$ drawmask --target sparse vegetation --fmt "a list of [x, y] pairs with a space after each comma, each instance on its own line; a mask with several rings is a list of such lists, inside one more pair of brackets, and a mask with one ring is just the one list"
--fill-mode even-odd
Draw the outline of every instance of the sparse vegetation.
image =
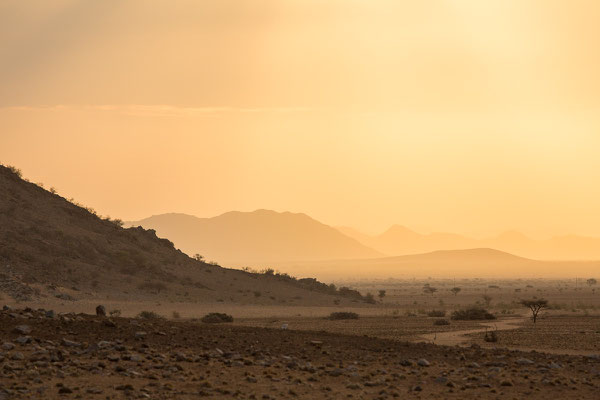
[[166, 284], [162, 282], [145, 282], [138, 285], [138, 289], [142, 290], [151, 291], [155, 291], [159, 293], [166, 290], [167, 288]]
[[462, 289], [459, 287], [454, 287], [451, 289], [450, 290], [453, 294], [455, 297]]
[[450, 322], [446, 319], [437, 319], [434, 321], [434, 325], [437, 326], [443, 326], [450, 325]]
[[427, 313], [427, 316], [432, 317], [445, 317], [446, 313], [446, 311], [442, 310], [432, 310]]
[[216, 313], [210, 313], [201, 318], [201, 322], [206, 323], [229, 323], [233, 322], [233, 317], [230, 315], [223, 313], [218, 313], [214, 312]]
[[491, 320], [496, 318], [495, 316], [484, 309], [476, 306], [473, 306], [468, 308], [461, 310], [454, 311], [451, 316], [451, 319], [456, 320]]
[[163, 317], [156, 313], [151, 311], [141, 311], [137, 316], [137, 318], [151, 320], [163, 319]]
[[358, 314], [353, 312], [334, 312], [329, 315], [328, 319], [333, 320], [341, 320], [356, 319], [360, 318]]

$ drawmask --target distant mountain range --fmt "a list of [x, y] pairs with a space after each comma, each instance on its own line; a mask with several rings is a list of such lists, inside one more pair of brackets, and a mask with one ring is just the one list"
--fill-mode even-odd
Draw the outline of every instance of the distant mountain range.
[[491, 248], [515, 254], [524, 257], [543, 260], [600, 260], [600, 238], [587, 237], [574, 235], [560, 236], [545, 240], [535, 240], [515, 231], [506, 232], [496, 237], [481, 240], [451, 233], [441, 233], [421, 234], [399, 225], [394, 225], [378, 236], [371, 236], [347, 227], [338, 227], [341, 232], [382, 253], [389, 255], [400, 255], [424, 253], [439, 250], [451, 250], [481, 248]]
[[156, 230], [158, 235], [173, 241], [178, 248], [191, 255], [198, 253], [211, 260], [233, 267], [248, 266], [258, 268], [272, 267], [299, 276], [314, 276], [322, 279], [362, 277], [419, 276], [571, 276], [576, 273], [591, 276], [600, 269], [600, 263], [583, 260], [600, 260], [600, 239], [571, 236], [558, 237], [548, 240], [535, 240], [516, 232], [508, 232], [492, 239], [480, 240], [450, 233], [421, 234], [396, 224], [379, 236], [370, 236], [348, 227], [334, 228], [319, 222], [304, 214], [263, 210], [251, 212], [229, 212], [213, 218], [201, 218], [184, 214], [164, 214], [125, 224]]
[[198, 253], [210, 260], [215, 260], [226, 265], [246, 265], [272, 263], [284, 261], [302, 261], [340, 259], [380, 258], [383, 254], [368, 247], [356, 240], [327, 225], [321, 223], [304, 214], [285, 212], [280, 213], [268, 210], [257, 210], [253, 212], [230, 212], [211, 218], [201, 218], [184, 214], [163, 214], [133, 222], [127, 222], [126, 225], [155, 229], [158, 235], [172, 240], [178, 248], [191, 255]]
[[363, 260], [350, 260], [324, 261], [297, 263], [285, 263], [279, 266], [290, 274], [315, 276], [321, 279], [359, 279], [388, 278], [461, 277], [528, 278], [564, 278], [578, 276], [594, 276], [600, 269], [600, 261], [542, 261], [525, 258], [497, 250], [486, 248], [459, 250], [441, 250], [427, 253]]

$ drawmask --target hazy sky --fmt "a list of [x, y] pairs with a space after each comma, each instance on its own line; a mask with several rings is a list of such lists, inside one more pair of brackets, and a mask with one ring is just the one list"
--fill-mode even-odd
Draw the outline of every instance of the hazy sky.
[[31, 181], [40, 181], [106, 215], [131, 220], [174, 210], [207, 217], [231, 210], [271, 209], [304, 212], [328, 224], [353, 226], [374, 233], [396, 222], [423, 231], [451, 231], [482, 236], [513, 228], [538, 237], [568, 232], [600, 236], [600, 2], [595, 0], [482, 0], [358, 1], [297, 0], [39, 1], [0, 1], [0, 162], [17, 165]]

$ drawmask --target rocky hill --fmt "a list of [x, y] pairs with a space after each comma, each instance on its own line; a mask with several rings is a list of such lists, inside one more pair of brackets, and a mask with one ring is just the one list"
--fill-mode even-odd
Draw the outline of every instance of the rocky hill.
[[312, 279], [297, 280], [288, 276], [271, 273], [261, 274], [229, 269], [193, 259], [174, 247], [171, 241], [157, 237], [155, 231], [138, 227], [125, 229], [119, 220], [102, 219], [91, 210], [72, 203], [54, 192], [22, 179], [18, 169], [0, 166], [0, 295], [20, 300], [52, 298], [68, 301], [87, 299], [136, 300], [165, 299], [176, 301], [257, 304], [314, 305], [362, 301], [362, 297], [357, 292], [350, 290], [341, 291]]

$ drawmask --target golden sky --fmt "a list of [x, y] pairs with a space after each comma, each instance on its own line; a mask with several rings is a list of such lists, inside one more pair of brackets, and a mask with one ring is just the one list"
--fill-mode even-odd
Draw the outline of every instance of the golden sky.
[[5, 0], [0, 3], [0, 162], [19, 166], [30, 180], [44, 183], [106, 215], [131, 220], [173, 211], [209, 217], [230, 210], [248, 211], [260, 208], [304, 212], [331, 225], [348, 225], [375, 233], [396, 222], [421, 231], [449, 231], [482, 236], [513, 228], [537, 237], [568, 233], [600, 236], [600, 7], [597, 0], [431, 0], [411, 1], [291, 0], [37, 1]]

